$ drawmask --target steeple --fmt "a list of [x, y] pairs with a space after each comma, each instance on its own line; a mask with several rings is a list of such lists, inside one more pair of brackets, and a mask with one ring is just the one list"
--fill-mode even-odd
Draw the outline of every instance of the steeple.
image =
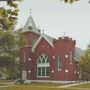
[[66, 33], [64, 30], [64, 38]]
[[35, 33], [39, 33], [38, 34], [40, 33], [37, 28], [35, 23], [32, 17], [31, 12], [32, 9], [30, 9], [30, 15], [27, 20], [22, 31], [22, 32], [26, 32], [31, 31]]

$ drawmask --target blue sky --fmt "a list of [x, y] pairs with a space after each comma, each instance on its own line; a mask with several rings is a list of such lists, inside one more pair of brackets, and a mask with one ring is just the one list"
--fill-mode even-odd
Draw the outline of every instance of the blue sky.
[[[90, 4], [88, 4], [88, 1], [90, 0], [80, 0], [79, 2], [72, 4], [66, 4], [61, 1], [60, 3], [59, 0], [24, 0], [23, 2], [19, 4], [19, 8], [20, 10], [18, 18], [19, 19], [17, 24], [16, 29], [23, 26], [25, 23], [30, 14], [30, 9], [32, 9], [32, 16], [38, 28], [39, 27], [42, 31], [44, 28], [44, 32], [49, 35], [54, 37], [57, 38], [64, 35], [64, 31], [66, 32], [66, 36], [69, 36], [76, 40], [76, 46], [80, 47], [82, 49], [86, 49], [87, 45], [90, 41]], [[3, 4], [1, 3], [0, 3], [1, 6]]]

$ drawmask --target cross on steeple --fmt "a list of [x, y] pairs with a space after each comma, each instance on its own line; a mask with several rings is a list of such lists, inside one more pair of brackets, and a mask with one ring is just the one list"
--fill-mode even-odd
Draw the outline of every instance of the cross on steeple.
[[30, 16], [32, 13], [32, 9], [30, 9]]
[[64, 36], [65, 38], [66, 31], [64, 31]]

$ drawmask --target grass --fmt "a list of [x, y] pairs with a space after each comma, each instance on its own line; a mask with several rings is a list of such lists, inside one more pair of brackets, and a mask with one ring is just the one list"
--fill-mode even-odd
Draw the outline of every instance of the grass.
[[[6, 87], [0, 88], [0, 90], [77, 90], [75, 89], [70, 89], [58, 88], [53, 86], [49, 84], [48, 86], [44, 85], [34, 84], [30, 84], [24, 85], [26, 84], [22, 85], [17, 85], [9, 87]], [[56, 85], [55, 84], [55, 86], [56, 86]]]
[[[53, 83], [55, 84], [51, 83], [53, 84], [49, 83], [32, 83], [30, 84], [15, 84], [14, 86], [4, 87], [0, 87], [0, 90], [79, 90], [77, 88], [90, 88], [90, 84], [86, 84], [78, 85], [74, 87], [66, 88], [58, 88], [58, 86], [64, 85], [62, 84], [57, 84]], [[83, 89], [81, 89], [81, 90], [82, 90]]]
[[13, 80], [0, 80], [0, 84], [1, 83], [13, 82]]
[[73, 87], [78, 88], [90, 88], [90, 83], [88, 84], [83, 84], [75, 86]]

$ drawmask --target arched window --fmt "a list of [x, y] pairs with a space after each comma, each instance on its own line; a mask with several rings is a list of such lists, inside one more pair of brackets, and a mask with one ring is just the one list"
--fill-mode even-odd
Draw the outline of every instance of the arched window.
[[40, 77], [45, 77], [49, 76], [50, 71], [50, 67], [49, 58], [47, 54], [41, 54], [38, 59], [37, 66], [37, 76]]
[[62, 64], [61, 57], [58, 57], [58, 70], [61, 70], [62, 68]]

